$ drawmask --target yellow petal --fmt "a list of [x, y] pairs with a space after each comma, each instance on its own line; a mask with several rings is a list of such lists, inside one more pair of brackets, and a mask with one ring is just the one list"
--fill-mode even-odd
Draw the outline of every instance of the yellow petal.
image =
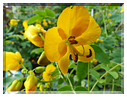
[[[84, 55], [82, 56], [78, 56], [78, 59], [83, 62], [88, 62], [94, 59], [95, 57], [95, 53], [92, 47], [88, 45], [82, 45], [84, 46], [82, 47], [83, 46], [75, 46], [75, 47], [79, 52], [83, 54], [83, 47], [84, 47], [84, 51]], [[89, 57], [88, 58], [88, 56], [89, 56]]]
[[59, 35], [58, 30], [57, 32], [57, 27], [54, 27], [50, 29], [46, 32], [45, 38], [44, 49], [44, 50], [48, 60], [52, 62], [58, 61], [61, 55], [60, 54], [58, 51], [58, 47], [59, 43], [63, 40], [62, 39]]
[[49, 81], [50, 77], [50, 75], [49, 77], [46, 71], [44, 71], [43, 74], [43, 78], [45, 81]]
[[90, 19], [89, 13], [87, 9], [83, 6], [74, 6], [71, 11], [70, 20], [70, 27], [69, 32], [71, 36], [75, 36], [76, 37], [80, 36], [83, 32], [85, 32], [88, 27]]
[[58, 18], [57, 24], [58, 30], [60, 28], [64, 31], [67, 36], [69, 36], [69, 30], [70, 20], [70, 16], [71, 8], [70, 7], [66, 7], [68, 8], [64, 9]]
[[47, 73], [49, 73], [53, 72], [56, 68], [53, 64], [49, 64], [51, 65], [47, 65], [46, 70]]
[[97, 40], [101, 33], [101, 29], [94, 19], [91, 17], [90, 18], [90, 23], [88, 29], [80, 36], [75, 39], [76, 40], [77, 40], [79, 45], [86, 45], [91, 43]]
[[59, 67], [62, 73], [65, 74], [68, 72], [69, 59], [70, 51], [68, 46], [67, 48], [67, 52], [58, 62]]

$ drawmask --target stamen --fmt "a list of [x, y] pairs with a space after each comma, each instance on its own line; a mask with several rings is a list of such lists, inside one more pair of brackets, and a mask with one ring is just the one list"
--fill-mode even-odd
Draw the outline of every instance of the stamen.
[[79, 43], [75, 40], [69, 40], [69, 43], [72, 44], [76, 44]]
[[73, 59], [75, 63], [76, 62], [78, 61], [78, 54], [76, 53], [74, 53], [75, 59]]
[[75, 36], [70, 36], [68, 39], [68, 40], [73, 39], [71, 40], [75, 39]]

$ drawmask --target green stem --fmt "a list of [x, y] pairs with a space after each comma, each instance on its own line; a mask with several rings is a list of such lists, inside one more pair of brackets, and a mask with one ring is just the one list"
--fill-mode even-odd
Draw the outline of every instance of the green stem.
[[112, 91], [114, 91], [114, 78], [113, 80], [112, 87]]
[[38, 34], [42, 39], [44, 42], [45, 40], [45, 39], [40, 31]]
[[23, 68], [27, 70], [25, 66], [22, 64], [21, 64]]
[[67, 76], [69, 83], [74, 94], [76, 94], [75, 90], [74, 89], [70, 80], [68, 76]]
[[[105, 72], [100, 78], [100, 79], [104, 77], [108, 72], [109, 74], [109, 71], [111, 71], [117, 67], [118, 66], [124, 64], [122, 63], [120, 64], [118, 64], [112, 68], [108, 71]], [[92, 88], [90, 92], [92, 92], [96, 85], [97, 85], [98, 81], [98, 79]]]
[[75, 69], [76, 68], [73, 68], [70, 73], [69, 76], [71, 76], [71, 75]]
[[88, 63], [88, 92], [89, 90], [89, 61]]

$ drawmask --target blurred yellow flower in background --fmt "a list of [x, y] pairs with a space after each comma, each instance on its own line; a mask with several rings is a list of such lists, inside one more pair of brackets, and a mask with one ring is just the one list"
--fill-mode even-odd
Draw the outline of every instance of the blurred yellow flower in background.
[[27, 28], [28, 30], [28, 26], [27, 22], [29, 21], [26, 20], [24, 21], [23, 22], [23, 26], [26, 32]]
[[18, 25], [18, 21], [15, 19], [11, 19], [10, 21], [10, 25], [14, 26]]
[[42, 75], [44, 80], [46, 81], [53, 80], [55, 78], [51, 76], [52, 72], [57, 68], [52, 64], [49, 65], [47, 65], [46, 69], [43, 73], [43, 75]]
[[111, 13], [108, 13], [109, 16], [111, 16]]
[[9, 70], [19, 70], [21, 68], [21, 64], [25, 61], [24, 60], [19, 52], [14, 53], [12, 52], [8, 52], [4, 51], [3, 54], [3, 69], [4, 71]]
[[48, 20], [48, 23], [51, 24], [51, 22], [52, 21]]
[[47, 22], [45, 21], [43, 21], [43, 26], [47, 26]]
[[122, 11], [121, 9], [120, 13], [124, 12], [124, 5], [122, 5]]
[[32, 75], [29, 75], [27, 78], [27, 79], [24, 84], [25, 88], [26, 94], [30, 94], [34, 92], [36, 88], [37, 83], [37, 79], [36, 76]]
[[35, 46], [39, 47], [43, 47], [44, 43], [44, 42], [40, 36], [38, 34], [39, 32], [42, 33], [43, 36], [45, 37], [46, 30], [45, 30], [41, 27], [30, 25], [26, 31], [25, 31], [24, 35], [27, 39], [28, 37], [28, 40], [34, 44]]

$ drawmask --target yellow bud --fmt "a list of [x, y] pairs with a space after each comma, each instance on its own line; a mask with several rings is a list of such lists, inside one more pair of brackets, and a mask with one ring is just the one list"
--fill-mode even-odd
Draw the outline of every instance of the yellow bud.
[[44, 91], [44, 85], [40, 85], [39, 89], [40, 87], [40, 91]]
[[8, 91], [19, 91], [21, 88], [23, 84], [23, 82], [16, 79], [16, 80], [13, 81], [11, 85], [7, 90]]
[[39, 86], [42, 85], [42, 83], [39, 83], [38, 82], [37, 87], [41, 87]]
[[50, 63], [50, 62], [47, 58], [44, 51], [43, 51], [37, 62], [39, 65], [45, 66]]
[[46, 69], [44, 67], [38, 66], [40, 67], [36, 67], [35, 70], [36, 73], [41, 73]]
[[45, 83], [46, 88], [50, 88], [50, 84], [49, 83]]

